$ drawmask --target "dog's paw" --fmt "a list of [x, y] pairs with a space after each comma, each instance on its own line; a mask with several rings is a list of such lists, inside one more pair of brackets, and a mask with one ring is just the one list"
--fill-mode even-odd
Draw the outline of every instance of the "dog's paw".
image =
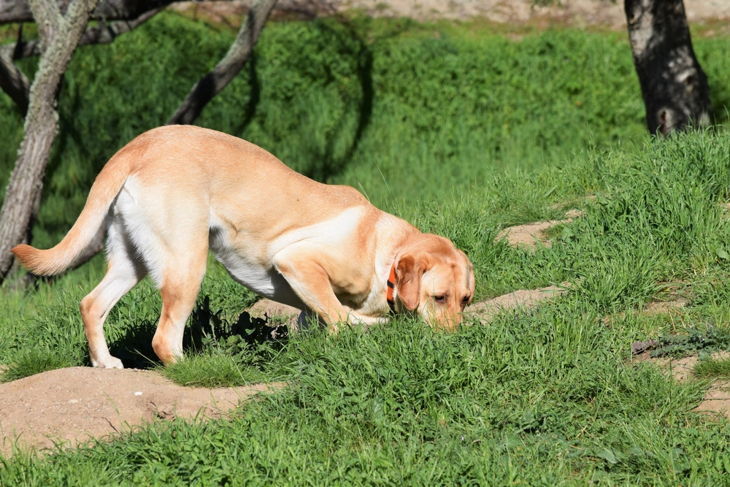
[[112, 356], [110, 356], [104, 360], [97, 361], [92, 359], [92, 366], [97, 368], [118, 369], [123, 369], [124, 367], [121, 360]]
[[348, 314], [348, 323], [355, 325], [363, 325], [367, 327], [371, 326], [385, 323], [389, 320], [389, 316], [383, 317], [377, 317], [364, 315], [353, 311]]

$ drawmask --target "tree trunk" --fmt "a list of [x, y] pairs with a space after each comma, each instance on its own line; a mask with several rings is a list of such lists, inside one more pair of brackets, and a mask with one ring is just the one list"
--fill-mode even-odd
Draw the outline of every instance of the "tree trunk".
[[52, 1], [32, 0], [29, 3], [38, 26], [41, 42], [41, 56], [36, 74], [31, 86], [29, 101], [24, 127], [25, 134], [20, 146], [15, 166], [10, 178], [0, 214], [0, 280], [5, 278], [13, 262], [13, 257], [10, 250], [13, 246], [25, 241], [33, 214], [34, 203], [41, 194], [43, 177], [53, 142], [58, 130], [58, 116], [55, 105], [58, 85], [82, 33], [87, 23], [88, 17], [98, 0], [74, 0], [69, 4], [66, 15], [62, 15], [57, 3]]
[[169, 119], [168, 124], [191, 124], [200, 114], [209, 101], [228, 85], [242, 69], [249, 57], [257, 41], [261, 31], [277, 0], [256, 0], [252, 6], [240, 28], [236, 38], [222, 60], [208, 73], [195, 84], [173, 116]]
[[706, 76], [695, 57], [682, 0], [625, 0], [624, 4], [631, 47], [646, 109], [646, 119], [649, 132], [665, 135], [675, 130], [682, 130], [691, 124], [697, 126], [708, 125], [710, 118], [709, 90]]

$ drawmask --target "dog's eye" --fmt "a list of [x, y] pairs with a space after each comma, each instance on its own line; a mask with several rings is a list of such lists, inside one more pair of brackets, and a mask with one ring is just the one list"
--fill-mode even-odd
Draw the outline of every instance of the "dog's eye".
[[462, 300], [462, 304], [464, 305], [468, 304], [470, 298], [469, 296], [465, 296]]
[[438, 303], [445, 303], [446, 301], [447, 296], [445, 295], [436, 295], [432, 298]]

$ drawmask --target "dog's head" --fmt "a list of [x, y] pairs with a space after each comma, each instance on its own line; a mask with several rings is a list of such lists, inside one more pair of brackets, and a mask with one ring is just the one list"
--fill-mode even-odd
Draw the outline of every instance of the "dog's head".
[[472, 263], [464, 253], [455, 247], [451, 240], [432, 234], [423, 234], [407, 243], [396, 256], [395, 269], [397, 299], [403, 308], [417, 313], [433, 327], [449, 330], [457, 329], [462, 320], [462, 312], [473, 298], [475, 283]]

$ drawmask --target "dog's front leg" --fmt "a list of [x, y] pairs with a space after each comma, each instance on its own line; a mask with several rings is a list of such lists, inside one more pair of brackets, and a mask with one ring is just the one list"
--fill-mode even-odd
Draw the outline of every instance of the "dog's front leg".
[[348, 323], [357, 324], [367, 322], [365, 318], [355, 313], [349, 308], [341, 304], [337, 298], [332, 288], [329, 277], [324, 269], [317, 261], [313, 253], [302, 250], [287, 249], [278, 253], [273, 261], [276, 269], [286, 280], [297, 295], [308, 308], [326, 323], [329, 332], [334, 333], [338, 332], [338, 323]]

